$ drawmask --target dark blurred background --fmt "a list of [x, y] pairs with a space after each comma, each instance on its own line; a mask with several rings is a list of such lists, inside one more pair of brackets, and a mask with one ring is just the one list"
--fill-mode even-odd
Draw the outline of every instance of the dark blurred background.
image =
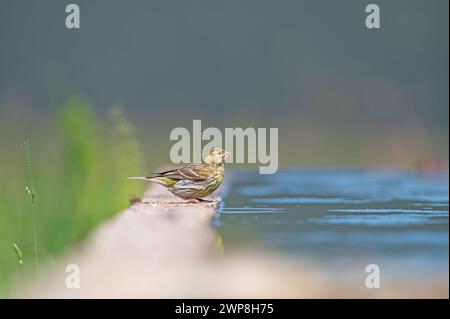
[[381, 7], [381, 29], [367, 29], [364, 25], [366, 1], [307, 0], [271, 1], [123, 1], [77, 0], [81, 13], [81, 29], [69, 30], [65, 28], [65, 6], [71, 2], [57, 0], [35, 1], [2, 1], [0, 9], [0, 100], [3, 108], [2, 117], [12, 119], [15, 127], [27, 126], [53, 114], [71, 94], [80, 95], [90, 101], [101, 118], [112, 105], [122, 104], [126, 114], [137, 127], [138, 135], [148, 158], [153, 157], [154, 143], [158, 143], [158, 161], [168, 161], [170, 145], [169, 132], [177, 126], [192, 127], [192, 119], [202, 119], [204, 127], [280, 127], [280, 165], [330, 165], [334, 166], [387, 165], [413, 167], [430, 158], [448, 156], [448, 52], [448, 0], [422, 1], [400, 0], [375, 2]]

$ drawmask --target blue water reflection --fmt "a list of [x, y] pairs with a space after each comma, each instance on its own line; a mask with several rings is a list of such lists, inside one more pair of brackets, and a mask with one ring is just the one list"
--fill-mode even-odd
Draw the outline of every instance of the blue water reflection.
[[441, 269], [448, 268], [449, 222], [449, 172], [431, 175], [399, 170], [363, 170], [329, 169], [323, 170], [311, 169], [309, 170], [286, 170], [273, 175], [260, 175], [250, 172], [240, 172], [234, 175], [215, 225], [223, 237], [226, 249], [232, 250], [243, 245], [254, 245], [279, 250], [293, 257], [313, 259], [328, 262], [338, 262], [342, 260], [371, 260], [375, 259], [416, 265], [435, 266]]

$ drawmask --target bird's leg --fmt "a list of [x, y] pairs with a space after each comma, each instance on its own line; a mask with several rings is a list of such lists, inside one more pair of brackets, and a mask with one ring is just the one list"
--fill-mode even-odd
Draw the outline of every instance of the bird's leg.
[[195, 198], [192, 199], [189, 199], [188, 202], [189, 203], [199, 204], [203, 202], [199, 199]]
[[200, 199], [198, 199], [202, 202], [207, 203], [214, 202], [214, 200]]
[[189, 203], [193, 203], [198, 204], [205, 203], [214, 202], [211, 200], [207, 200], [199, 198], [195, 198], [193, 199], [189, 199], [188, 201]]

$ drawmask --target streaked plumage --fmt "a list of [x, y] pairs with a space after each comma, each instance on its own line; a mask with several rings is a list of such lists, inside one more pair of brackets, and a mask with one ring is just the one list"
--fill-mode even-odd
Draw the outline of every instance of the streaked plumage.
[[197, 202], [202, 201], [202, 198], [207, 196], [214, 192], [220, 185], [223, 179], [224, 173], [224, 160], [228, 157], [229, 153], [220, 148], [214, 147], [205, 157], [201, 163], [197, 163], [153, 174], [146, 177], [131, 177], [128, 179], [140, 179], [158, 183], [166, 188], [175, 195], [183, 199]]

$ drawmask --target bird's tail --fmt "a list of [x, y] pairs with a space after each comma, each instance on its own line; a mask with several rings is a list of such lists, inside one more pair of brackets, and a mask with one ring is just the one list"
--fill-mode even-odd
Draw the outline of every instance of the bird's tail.
[[152, 177], [139, 176], [135, 176], [133, 177], [129, 177], [126, 179], [133, 180], [138, 180], [151, 181]]
[[142, 180], [157, 183], [165, 187], [169, 187], [175, 183], [177, 181], [175, 180], [160, 176], [141, 176], [143, 177], [138, 176], [136, 177], [128, 177], [128, 179], [133, 180]]

